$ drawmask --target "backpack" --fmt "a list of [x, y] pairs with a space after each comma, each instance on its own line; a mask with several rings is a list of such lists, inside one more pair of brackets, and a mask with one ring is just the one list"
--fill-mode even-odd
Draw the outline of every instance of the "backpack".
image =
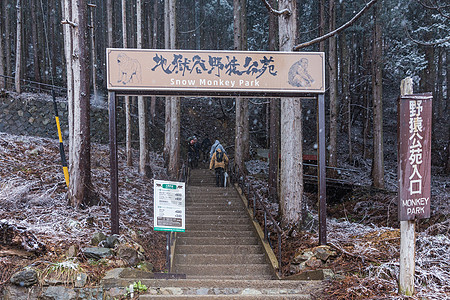
[[223, 157], [224, 153], [222, 152], [216, 151], [216, 161], [220, 163], [221, 162], [223, 161]]

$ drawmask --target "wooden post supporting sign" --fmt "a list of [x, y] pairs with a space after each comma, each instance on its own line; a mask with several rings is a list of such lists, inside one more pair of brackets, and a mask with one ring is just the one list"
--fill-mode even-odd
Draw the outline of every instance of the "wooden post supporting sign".
[[415, 252], [415, 219], [430, 218], [430, 210], [431, 190], [430, 186], [431, 178], [431, 143], [432, 93], [413, 95], [412, 79], [408, 77], [401, 82], [401, 95], [398, 105], [398, 175], [399, 185], [398, 208], [401, 234], [400, 257], [399, 293], [410, 296], [414, 294]]

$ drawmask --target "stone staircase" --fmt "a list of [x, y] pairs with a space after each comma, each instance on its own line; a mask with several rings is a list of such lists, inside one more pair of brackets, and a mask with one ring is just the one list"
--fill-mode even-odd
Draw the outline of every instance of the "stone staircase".
[[238, 193], [233, 187], [220, 188], [215, 186], [214, 172], [206, 169], [195, 169], [191, 171], [189, 183], [186, 192], [186, 232], [178, 234], [174, 262], [174, 272], [185, 274], [188, 279], [221, 279], [269, 280], [274, 278], [273, 270], [266, 260], [264, 251], [258, 237], [255, 233]]
[[[186, 279], [162, 279], [146, 278], [139, 276], [132, 278], [125, 275], [116, 276], [109, 284], [126, 286], [139, 280], [149, 288], [144, 294], [139, 295], [139, 299], [271, 299], [321, 299], [316, 297], [323, 288], [323, 282], [316, 281], [275, 280], [276, 276], [272, 267], [268, 262], [264, 249], [237, 191], [232, 187], [220, 188], [215, 186], [214, 172], [206, 169], [195, 169], [191, 171], [189, 182], [186, 189], [186, 232], [177, 234], [173, 268], [171, 273], [186, 274]], [[108, 279], [104, 279], [104, 285], [108, 286]]]

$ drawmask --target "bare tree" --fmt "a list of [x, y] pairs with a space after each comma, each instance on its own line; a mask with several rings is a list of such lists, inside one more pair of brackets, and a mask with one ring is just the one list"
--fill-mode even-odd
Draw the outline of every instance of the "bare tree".
[[[179, 97], [166, 97], [166, 116], [165, 151], [168, 165], [169, 175], [173, 178], [177, 177], [180, 163], [180, 101]], [[165, 5], [166, 10], [165, 11], [166, 15], [165, 19], [168, 32], [166, 32], [165, 40], [166, 48], [175, 49], [177, 38], [176, 34], [177, 30], [176, 23], [176, 0], [166, 0]]]
[[37, 46], [39, 45], [38, 40], [39, 40], [37, 30], [37, 20], [36, 13], [37, 9], [36, 4], [36, 0], [32, 0], [31, 3], [31, 17], [32, 21], [31, 28], [32, 36], [31, 34], [32, 40], [32, 42], [34, 46], [33, 49], [33, 58], [34, 80], [38, 82], [42, 81], [41, 80], [40, 73], [40, 59], [38, 51], [39, 47]]
[[[144, 176], [146, 173], [145, 169], [148, 162], [147, 143], [147, 137], [146, 106], [145, 100], [143, 96], [138, 96], [138, 105], [139, 127], [139, 142], [140, 148], [139, 169], [139, 173]], [[137, 0], [136, 5], [137, 27], [137, 48], [142, 49], [142, 5], [141, 0]]]
[[[331, 36], [328, 41], [329, 49], [329, 64], [328, 62], [329, 70], [328, 74], [329, 76], [329, 91], [330, 113], [330, 135], [329, 142], [330, 140], [329, 153], [329, 165], [332, 167], [337, 167], [337, 134], [338, 128], [337, 115], [338, 111], [337, 94], [337, 59], [336, 55], [337, 53], [336, 40], [336, 36]], [[329, 0], [329, 31], [331, 32], [335, 29], [336, 17], [336, 9], [335, 0]]]
[[373, 146], [372, 177], [374, 186], [380, 188], [384, 188], [384, 157], [383, 126], [383, 117], [382, 94], [382, 72], [383, 68], [382, 51], [382, 46], [383, 42], [382, 37], [382, 32], [380, 10], [380, 4], [376, 4], [374, 8], [374, 40], [372, 80], [373, 104], [373, 131], [374, 137], [373, 142]]
[[65, 52], [67, 63], [67, 72], [69, 112], [70, 151], [69, 155], [70, 167], [69, 198], [72, 205], [76, 207], [84, 205], [94, 205], [97, 201], [97, 197], [93, 189], [91, 181], [90, 148], [90, 110], [89, 91], [90, 85], [89, 58], [89, 47], [87, 17], [87, 4], [86, 0], [64, 0], [64, 25]]
[[[353, 161], [352, 147], [351, 126], [351, 101], [349, 89], [350, 62], [351, 58], [349, 55], [348, 46], [346, 40], [347, 36], [344, 30], [340, 35], [340, 50], [341, 57], [339, 61], [340, 63], [340, 69], [342, 89], [342, 98], [344, 114], [343, 119], [342, 129], [347, 131], [348, 143], [348, 159], [350, 163]], [[341, 2], [341, 14], [342, 20], [345, 16], [346, 2]]]
[[92, 81], [92, 85], [94, 92], [94, 98], [96, 99], [98, 95], [97, 86], [96, 71], [97, 67], [96, 60], [97, 59], [96, 54], [95, 41], [94, 14], [94, 10], [97, 6], [94, 4], [88, 4], [88, 5], [90, 9], [90, 34], [91, 40], [90, 38], [91, 54], [91, 61]]
[[[0, 25], [0, 89], [4, 89], [5, 87], [5, 81], [3, 76], [5, 75], [4, 65], [4, 61], [3, 42], [3, 27], [1, 23]], [[0, 12], [3, 12], [3, 0], [0, 4]]]
[[[170, 148], [171, 142], [170, 144], [171, 135], [170, 131], [171, 127], [170, 125], [171, 119], [171, 111], [170, 107], [171, 105], [171, 101], [170, 97], [166, 97], [165, 102], [165, 135], [163, 155], [166, 167], [168, 165], [170, 157]], [[171, 48], [170, 37], [170, 18], [169, 11], [170, 1], [166, 0], [164, 2], [164, 42], [166, 50]]]
[[[127, 166], [133, 166], [132, 155], [132, 150], [131, 141], [132, 137], [131, 132], [131, 119], [130, 100], [130, 96], [125, 96], [125, 108], [126, 138], [126, 154]], [[122, 31], [123, 47], [126, 48], [128, 47], [127, 38], [127, 19], [126, 0], [122, 0], [121, 4], [122, 10]]]
[[[281, 168], [280, 201], [281, 221], [283, 227], [295, 227], [300, 224], [303, 192], [302, 145], [302, 115], [301, 100], [298, 98], [281, 98]], [[291, 14], [284, 14], [279, 16], [279, 31], [280, 51], [292, 51], [297, 35], [297, 14], [296, 1], [292, 0], [279, 0], [279, 10], [288, 10]]]
[[[159, 0], [154, 0], [153, 13], [153, 23], [151, 43], [151, 47], [155, 49], [157, 48], [158, 28], [158, 15], [159, 13], [158, 8], [158, 4]], [[150, 100], [150, 117], [152, 124], [155, 124], [156, 120], [156, 96], [152, 96]], [[150, 27], [151, 17], [150, 19], [149, 17], [149, 29]], [[150, 16], [150, 11], [149, 14]]]
[[11, 34], [11, 23], [10, 19], [11, 13], [11, 6], [8, 0], [7, 2], [6, 0], [4, 9], [5, 27], [5, 48], [6, 56], [5, 54], [6, 68], [6, 74], [7, 76], [11, 76], [12, 72], [11, 56], [11, 40], [13, 40], [13, 38]]
[[[244, 165], [245, 159], [248, 159], [249, 153], [249, 144], [250, 142], [249, 137], [248, 114], [248, 100], [240, 97], [235, 99], [236, 103], [236, 114], [235, 137], [235, 162], [243, 172], [245, 170]], [[234, 50], [246, 50], [247, 44], [246, 27], [246, 2], [242, 0], [234, 0], [234, 24], [233, 22], [234, 30]]]
[[109, 48], [113, 47], [113, 7], [112, 0], [107, 0], [106, 3], [107, 24], [107, 36], [108, 40], [107, 44]]
[[22, 49], [21, 45], [22, 41], [22, 14], [21, 1], [17, 0], [16, 7], [17, 15], [16, 32], [17, 36], [16, 41], [16, 50], [15, 57], [16, 61], [15, 70], [15, 89], [17, 93], [21, 93], [21, 86], [20, 82], [21, 76], [21, 55]]
[[[270, 99], [269, 109], [270, 113], [269, 120], [270, 118], [269, 139], [270, 144], [269, 147], [270, 151], [269, 168], [269, 179], [268, 183], [269, 187], [269, 195], [272, 201], [278, 201], [278, 191], [279, 157], [280, 135], [280, 99]], [[269, 14], [269, 51], [275, 51], [278, 49], [278, 18], [273, 14]], [[276, 5], [277, 1], [271, 0], [269, 4], [273, 7]]]

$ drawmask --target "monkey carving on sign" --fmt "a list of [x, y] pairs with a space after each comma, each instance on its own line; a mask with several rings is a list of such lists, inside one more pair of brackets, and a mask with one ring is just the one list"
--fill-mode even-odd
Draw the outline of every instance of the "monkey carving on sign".
[[130, 58], [125, 53], [120, 53], [117, 57], [117, 61], [119, 69], [119, 77], [118, 81], [125, 85], [129, 83], [140, 83], [142, 78], [141, 77], [141, 66], [138, 60]]

